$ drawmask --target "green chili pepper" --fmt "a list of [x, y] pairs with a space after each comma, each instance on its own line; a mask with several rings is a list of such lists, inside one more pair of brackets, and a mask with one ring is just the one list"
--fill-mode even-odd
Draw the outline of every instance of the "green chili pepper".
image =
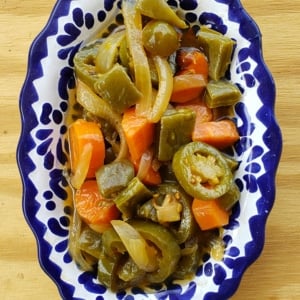
[[177, 181], [177, 180], [172, 168], [172, 164], [171, 162], [167, 162], [167, 163], [162, 164], [159, 170], [161, 177], [163, 181], [163, 183], [176, 183]]
[[200, 29], [198, 37], [200, 44], [209, 60], [209, 74], [210, 78], [214, 80], [218, 80], [224, 76], [226, 71], [228, 67], [231, 62], [231, 58], [235, 42], [229, 38], [211, 29], [207, 30]]
[[129, 51], [128, 51], [126, 38], [124, 38], [121, 42], [119, 50], [119, 55], [120, 61], [122, 65], [123, 66], [128, 69], [130, 69], [130, 58]]
[[152, 272], [147, 272], [146, 276], [146, 280], [150, 283], [160, 283], [167, 279], [175, 270], [178, 262], [180, 258], [180, 248], [171, 232], [167, 229], [161, 225], [152, 222], [139, 220], [130, 220], [129, 223], [148, 241], [158, 250], [158, 263], [159, 267], [156, 271]]
[[103, 232], [102, 237], [102, 244], [105, 254], [111, 257], [114, 257], [119, 255], [123, 255], [126, 251], [126, 249], [124, 245], [116, 231], [111, 227]]
[[97, 276], [99, 281], [107, 287], [111, 289], [112, 291], [116, 291], [124, 288], [124, 284], [120, 280], [118, 277], [117, 272], [119, 266], [122, 258], [122, 256], [113, 256], [115, 257], [108, 256], [102, 249], [98, 262], [98, 267]]
[[187, 28], [187, 24], [177, 16], [174, 10], [168, 5], [166, 1], [162, 0], [139, 0], [135, 2], [137, 2], [137, 6], [140, 11], [144, 15], [157, 20], [165, 21], [179, 28]]
[[124, 39], [125, 41], [125, 31], [117, 31], [117, 32], [110, 34], [99, 47], [98, 50], [97, 55], [95, 59], [95, 68], [98, 73], [105, 73], [109, 71], [114, 65], [117, 61], [119, 53], [119, 49], [121, 44]]
[[192, 142], [182, 147], [174, 154], [172, 165], [176, 178], [187, 193], [192, 196], [203, 200], [216, 199], [225, 194], [231, 187], [233, 180], [233, 175], [222, 153], [215, 148], [207, 144], [200, 142]]
[[157, 213], [157, 212], [153, 204], [153, 199], [150, 199], [137, 208], [137, 216], [141, 218], [150, 220], [154, 222], [158, 222]]
[[150, 190], [137, 178], [139, 177], [134, 177], [129, 183], [127, 187], [119, 193], [117, 197], [114, 200], [115, 203], [117, 207], [121, 212], [122, 214], [122, 218], [125, 219], [131, 218], [135, 211], [138, 204], [139, 203], [148, 199], [151, 198], [152, 194]]
[[177, 110], [167, 110], [161, 119], [158, 125], [157, 129], [158, 133], [157, 134], [158, 139], [157, 144], [157, 154], [158, 160], [163, 161], [167, 161], [171, 160], [174, 154], [179, 148], [181, 146], [191, 141], [191, 137], [195, 122], [196, 117], [195, 112], [189, 109], [181, 109]]
[[232, 172], [233, 172], [237, 169], [239, 165], [238, 161], [234, 159], [234, 158], [229, 155], [225, 153], [222, 153], [228, 165]]
[[110, 198], [114, 196], [119, 192], [125, 188], [134, 177], [135, 173], [133, 164], [129, 160], [123, 159], [122, 160], [113, 162], [109, 164], [103, 165], [96, 173], [96, 178], [99, 188], [101, 194], [106, 198]]
[[169, 24], [165, 22], [160, 21], [152, 20], [145, 25], [142, 32], [142, 36], [143, 44], [147, 51], [152, 55], [158, 55], [163, 57], [167, 57], [177, 50], [179, 46], [179, 36], [177, 32], [174, 27]]
[[205, 99], [206, 105], [210, 108], [215, 108], [223, 106], [229, 106], [233, 105], [239, 101], [241, 97], [241, 93], [237, 86], [228, 81], [222, 80], [216, 81], [210, 80], [212, 81], [209, 81], [206, 87]]
[[113, 68], [104, 74], [99, 75], [99, 79], [95, 82], [94, 86], [95, 92], [101, 96], [104, 100], [108, 102], [114, 112], [122, 113], [128, 108], [138, 102], [142, 95], [131, 80], [126, 71], [124, 67], [116, 63]]
[[144, 279], [146, 272], [138, 267], [131, 257], [128, 257], [119, 267], [117, 273], [118, 277], [126, 283], [128, 287], [137, 286], [139, 286], [144, 280]]
[[86, 84], [87, 85], [93, 90], [94, 90], [94, 85], [97, 80], [99, 75], [97, 74], [95, 65], [95, 61], [98, 51], [99, 48], [102, 42], [102, 40], [101, 40], [96, 41], [96, 42], [86, 46], [81, 49], [75, 54], [74, 59], [74, 63], [75, 73], [76, 77]]
[[218, 199], [218, 203], [226, 210], [230, 210], [234, 205], [240, 198], [240, 191], [236, 183], [233, 183], [228, 192], [223, 195], [219, 198]]
[[177, 279], [185, 279], [189, 276], [190, 276], [194, 275], [196, 270], [199, 265], [201, 259], [202, 253], [202, 252], [199, 246], [199, 241], [197, 236], [194, 236], [186, 242], [183, 249], [182, 250], [182, 255], [178, 263], [177, 270], [173, 273], [172, 278]]
[[78, 245], [81, 250], [98, 259], [101, 251], [102, 237], [98, 232], [96, 232], [89, 227], [87, 225], [87, 227], [83, 229], [81, 233], [78, 241]]
[[180, 220], [174, 223], [170, 222], [167, 225], [169, 229], [174, 235], [178, 244], [182, 244], [189, 238], [193, 235], [197, 228], [191, 209], [191, 197], [187, 195], [183, 189], [177, 184], [171, 183], [165, 183], [161, 184], [153, 191], [154, 195], [153, 199], [148, 201], [138, 208], [137, 215], [142, 218], [149, 219], [155, 222], [160, 222], [158, 215], [158, 211], [160, 207], [165, 205], [167, 210], [169, 215], [173, 214], [172, 213], [172, 209], [168, 209], [168, 204], [164, 204], [167, 198], [173, 199], [179, 203], [181, 207]]

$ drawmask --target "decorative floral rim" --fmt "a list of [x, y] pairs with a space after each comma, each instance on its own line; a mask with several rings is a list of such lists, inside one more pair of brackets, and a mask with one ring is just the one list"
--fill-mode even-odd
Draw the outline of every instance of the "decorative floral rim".
[[69, 104], [69, 91], [74, 87], [73, 66], [72, 58], [81, 45], [95, 35], [99, 28], [107, 28], [119, 19], [120, 1], [110, 0], [96, 0], [84, 1], [58, 0], [46, 26], [34, 41], [30, 49], [27, 75], [20, 96], [20, 109], [22, 121], [22, 129], [17, 151], [17, 159], [23, 185], [23, 209], [25, 217], [37, 239], [39, 260], [41, 266], [57, 285], [63, 299], [186, 299], [227, 299], [235, 292], [246, 268], [255, 261], [260, 254], [264, 244], [265, 224], [275, 199], [275, 176], [282, 149], [281, 131], [274, 117], [275, 85], [262, 57], [261, 34], [256, 24], [243, 8], [239, 0], [195, 0], [169, 1], [188, 22], [195, 24], [206, 24], [236, 40], [237, 44], [228, 77], [238, 85], [243, 93], [243, 100], [235, 106], [236, 119], [241, 139], [233, 150], [233, 154], [241, 163], [235, 179], [241, 190], [241, 201], [234, 208], [230, 223], [224, 230], [223, 239], [226, 245], [224, 257], [220, 262], [209, 256], [204, 258], [203, 265], [198, 268], [195, 278], [188, 282], [173, 282], [166, 286], [157, 286], [150, 292], [136, 288], [114, 294], [96, 281], [90, 273], [80, 271], [72, 260], [67, 249], [68, 228], [72, 211], [68, 195], [68, 187], [64, 174], [64, 166], [67, 160], [67, 146], [63, 137], [66, 132], [65, 117]]

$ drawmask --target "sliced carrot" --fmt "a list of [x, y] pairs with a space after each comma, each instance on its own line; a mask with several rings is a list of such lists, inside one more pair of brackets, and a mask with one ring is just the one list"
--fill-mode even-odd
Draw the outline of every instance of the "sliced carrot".
[[87, 173], [87, 178], [91, 178], [95, 177], [95, 173], [99, 167], [100, 167], [104, 164], [105, 152], [105, 145], [103, 135], [101, 130], [99, 126], [94, 122], [89, 122], [83, 119], [79, 119], [70, 125], [69, 130], [69, 135], [71, 170], [74, 175], [76, 173], [81, 155], [84, 151], [84, 147], [89, 143], [92, 147], [92, 153], [91, 157], [89, 161], [89, 165]]
[[181, 75], [177, 75], [173, 77], [173, 90], [171, 96], [171, 102], [182, 103], [184, 103], [196, 98], [204, 91], [207, 84], [207, 79], [201, 74], [183, 74]]
[[125, 137], [128, 147], [129, 151], [132, 161], [139, 161], [142, 155], [149, 147], [153, 143], [154, 139], [154, 123], [149, 122], [146, 117], [138, 116], [136, 115], [135, 108], [130, 108], [124, 112], [122, 120], [122, 127], [124, 131]]
[[195, 198], [192, 203], [192, 211], [195, 219], [199, 226], [202, 230], [207, 230], [215, 228], [218, 228], [227, 225], [229, 222], [229, 213], [221, 207], [219, 205], [217, 201], [213, 199], [211, 200], [203, 200], [197, 199]]
[[196, 114], [195, 127], [198, 127], [200, 123], [212, 121], [213, 117], [213, 114], [211, 109], [207, 107], [205, 103], [203, 101], [197, 100], [199, 101], [192, 101], [187, 103], [176, 105], [176, 108], [188, 108], [194, 111], [195, 111]]
[[187, 47], [188, 48], [183, 48], [178, 51], [177, 58], [176, 60], [180, 70], [179, 71], [176, 75], [189, 74], [202, 74], [207, 80], [208, 76], [208, 71], [209, 67], [208, 60], [204, 53], [195, 48]]
[[98, 186], [96, 180], [88, 180], [83, 183], [80, 189], [77, 190], [75, 194], [75, 205], [78, 213], [83, 220], [89, 225], [93, 226], [99, 230], [99, 228], [105, 229], [110, 225], [110, 221], [119, 218], [120, 213], [112, 200], [107, 200], [100, 194]]
[[232, 146], [239, 138], [239, 134], [237, 130], [236, 126], [234, 122], [230, 120], [223, 120], [219, 121], [215, 121], [205, 122], [198, 124], [194, 128], [192, 135], [192, 141], [201, 141], [211, 145], [219, 149], [223, 149], [227, 147]]

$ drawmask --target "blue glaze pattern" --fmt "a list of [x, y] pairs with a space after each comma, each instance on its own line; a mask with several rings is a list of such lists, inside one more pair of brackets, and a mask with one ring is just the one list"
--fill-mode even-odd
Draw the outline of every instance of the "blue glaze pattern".
[[236, 176], [236, 182], [241, 191], [241, 200], [233, 209], [229, 225], [224, 228], [223, 240], [226, 246], [222, 261], [217, 261], [207, 253], [203, 259], [203, 263], [197, 270], [194, 278], [188, 282], [176, 281], [150, 287], [146, 289], [134, 288], [113, 294], [96, 280], [95, 274], [80, 271], [68, 253], [67, 243], [72, 207], [70, 200], [70, 191], [64, 174], [68, 158], [67, 153], [67, 144], [64, 136], [67, 130], [65, 123], [69, 103], [70, 91], [74, 88], [73, 57], [80, 47], [89, 41], [100, 29], [104, 33], [111, 25], [120, 23], [120, 13], [121, 1], [111, 0], [96, 0], [84, 1], [58, 0], [46, 26], [31, 45], [27, 75], [20, 96], [20, 108], [22, 120], [22, 130], [17, 151], [17, 158], [23, 184], [23, 209], [25, 217], [36, 237], [40, 264], [45, 271], [55, 282], [63, 299], [152, 300], [228, 299], [236, 290], [246, 268], [257, 259], [263, 247], [266, 221], [275, 200], [275, 176], [282, 149], [281, 133], [274, 116], [275, 94], [275, 87], [272, 77], [263, 60], [261, 46], [261, 34], [253, 19], [245, 12], [239, 0], [168, 0], [169, 4], [177, 8], [179, 13], [194, 27], [205, 24], [234, 39], [237, 43], [233, 59], [227, 77], [238, 85], [243, 94], [242, 101], [235, 106], [235, 119], [241, 137], [240, 142], [233, 148], [233, 154], [240, 164]]

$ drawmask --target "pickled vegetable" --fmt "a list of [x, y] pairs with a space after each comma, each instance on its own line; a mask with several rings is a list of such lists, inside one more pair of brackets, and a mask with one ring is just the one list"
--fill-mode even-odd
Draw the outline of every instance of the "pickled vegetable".
[[137, 103], [142, 96], [127, 74], [125, 68], [118, 64], [115, 64], [113, 68], [104, 74], [100, 75], [98, 80], [95, 82], [94, 87], [95, 91], [106, 101], [108, 102], [112, 110], [117, 113], [122, 113], [128, 108], [133, 105]]
[[218, 80], [223, 77], [224, 77], [227, 70], [231, 62], [231, 57], [233, 52], [233, 48], [235, 44], [235, 42], [229, 38], [211, 29], [209, 30], [200, 30], [198, 36], [200, 44], [209, 60], [209, 74], [210, 78], [214, 80]]
[[225, 194], [230, 188], [232, 184], [233, 176], [231, 171], [226, 161], [221, 153], [213, 147], [201, 142], [192, 142], [180, 148], [174, 155], [172, 163], [173, 169], [177, 179], [188, 194], [196, 198], [206, 200], [215, 199]]
[[[125, 159], [118, 161], [102, 166], [96, 173], [96, 178], [100, 192], [104, 197], [109, 198], [115, 196], [119, 192], [125, 188], [126, 188], [129, 183], [134, 177], [135, 173], [134, 171], [134, 167], [130, 161]], [[122, 174], [122, 176], [119, 175]]]
[[186, 28], [187, 26], [185, 22], [176, 15], [175, 11], [171, 9], [171, 8], [167, 3], [166, 1], [162, 0], [137, 0], [137, 6], [143, 15], [147, 16], [156, 20], [159, 20], [164, 21], [175, 26], [179, 28]]
[[179, 110], [169, 110], [163, 115], [159, 124], [158, 129], [157, 156], [160, 161], [167, 161], [171, 160], [174, 154], [179, 148], [181, 146], [191, 141], [191, 137], [193, 128], [195, 123], [195, 112], [188, 109], [181, 109]]
[[178, 34], [174, 28], [166, 22], [158, 21], [152, 21], [147, 23], [143, 29], [142, 38], [143, 44], [147, 51], [152, 55], [158, 55], [163, 57], [167, 57], [177, 50], [179, 43], [179, 38]]
[[238, 102], [239, 101], [241, 97], [241, 93], [237, 86], [233, 84], [228, 81], [222, 80], [218, 80], [220, 81], [210, 81], [207, 85], [206, 87], [205, 100], [206, 103], [209, 108], [216, 108], [222, 106], [231, 106]]
[[115, 203], [118, 208], [122, 214], [122, 218], [124, 219], [128, 219], [132, 217], [134, 211], [136, 211], [136, 208], [139, 203], [143, 201], [144, 203], [147, 199], [151, 198], [152, 194], [150, 190], [136, 177], [130, 181], [128, 185], [114, 200]]
[[[242, 97], [238, 87], [226, 78], [226, 73], [231, 62], [235, 42], [216, 31], [202, 25], [190, 27], [165, 0], [123, 0], [121, 12], [125, 24], [118, 27], [108, 26], [109, 33], [79, 50], [73, 59], [76, 81], [75, 98], [80, 108], [73, 117], [69, 132], [76, 126], [82, 138], [77, 149], [74, 168], [74, 142], [70, 144], [71, 168], [68, 180], [74, 190], [74, 216], [71, 220], [69, 246], [71, 256], [83, 271], [93, 271], [97, 265], [97, 279], [106, 287], [115, 292], [139, 286], [163, 286], [175, 279], [184, 280], [194, 275], [206, 250], [214, 259], [222, 259], [224, 248], [220, 229], [229, 222], [231, 211], [240, 196], [240, 191], [234, 180], [234, 173], [240, 164], [224, 152], [240, 140], [237, 126], [232, 118], [233, 106]], [[102, 136], [101, 143], [92, 143], [90, 133]], [[85, 124], [90, 124], [94, 130], [87, 130]]]

